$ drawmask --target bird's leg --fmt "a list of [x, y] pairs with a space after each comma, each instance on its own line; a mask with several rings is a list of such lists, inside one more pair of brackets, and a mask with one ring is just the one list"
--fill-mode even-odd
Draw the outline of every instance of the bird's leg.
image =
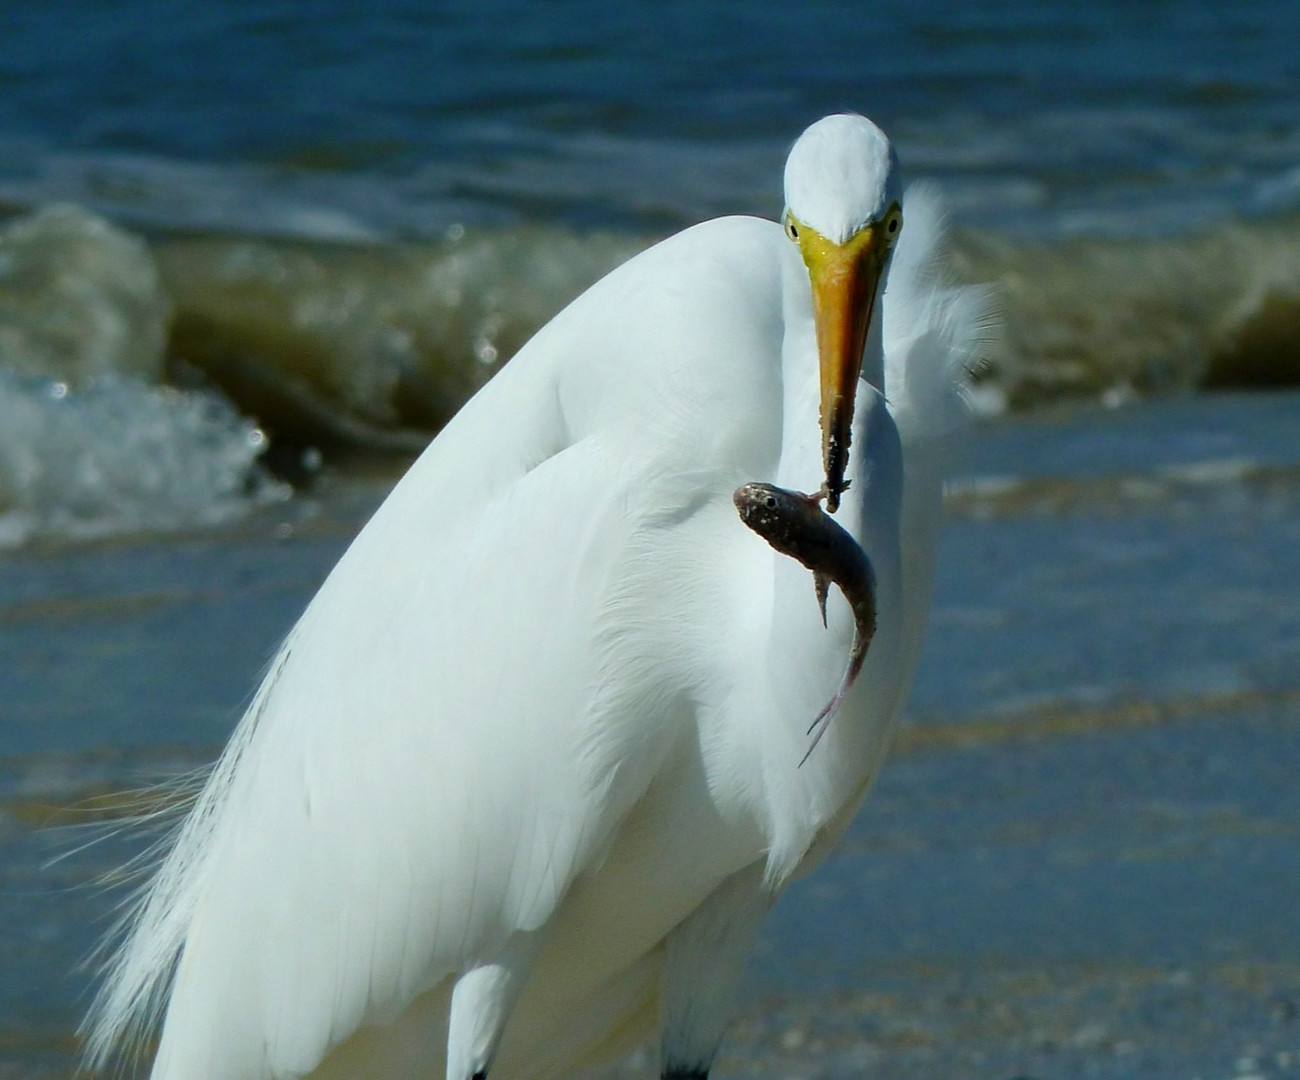
[[452, 993], [449, 1019], [446, 1080], [485, 1080], [511, 1011], [529, 974], [542, 942], [542, 932], [515, 934], [494, 960], [468, 970], [458, 978]]
[[764, 886], [762, 861], [733, 874], [669, 935], [666, 941], [662, 991], [661, 1075], [663, 1080], [706, 1080], [730, 1014], [733, 992], [764, 917], [774, 898]]

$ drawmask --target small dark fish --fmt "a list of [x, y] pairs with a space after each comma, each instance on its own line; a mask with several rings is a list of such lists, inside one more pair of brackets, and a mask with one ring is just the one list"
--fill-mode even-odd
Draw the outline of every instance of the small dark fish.
[[815, 734], [804, 761], [827, 729], [831, 715], [858, 676], [876, 628], [875, 577], [869, 558], [855, 539], [821, 508], [822, 495], [809, 495], [754, 481], [741, 486], [732, 496], [742, 522], [770, 544], [779, 553], [790, 556], [812, 571], [824, 626], [826, 621], [826, 601], [830, 582], [837, 584], [851, 607], [855, 620], [855, 634], [847, 668], [837, 691], [813, 721], [808, 731]]

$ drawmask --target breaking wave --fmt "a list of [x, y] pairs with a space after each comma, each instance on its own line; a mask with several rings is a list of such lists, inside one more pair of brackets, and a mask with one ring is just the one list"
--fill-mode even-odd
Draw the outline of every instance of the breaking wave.
[[[436, 241], [353, 244], [251, 236], [140, 237], [76, 206], [54, 206], [12, 220], [0, 234], [0, 544], [51, 535], [86, 536], [226, 520], [286, 491], [263, 467], [268, 442], [296, 453], [356, 446], [405, 455], [413, 452], [554, 313], [592, 282], [657, 238], [616, 232], [584, 233], [558, 226], [453, 227]], [[994, 233], [958, 232], [953, 263], [960, 279], [991, 283], [1001, 309], [1000, 331], [980, 374], [978, 401], [987, 412], [1078, 399], [1115, 403], [1201, 389], [1300, 384], [1300, 357], [1293, 328], [1300, 323], [1300, 219], [1289, 217], [1171, 238], [1034, 240]]]

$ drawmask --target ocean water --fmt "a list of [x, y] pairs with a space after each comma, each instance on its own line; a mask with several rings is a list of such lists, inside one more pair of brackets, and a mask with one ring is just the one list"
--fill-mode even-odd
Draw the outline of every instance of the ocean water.
[[[1288, 384], [1300, 377], [1292, 327], [1300, 313], [1300, 80], [1292, 42], [1300, 35], [1297, 5], [1279, 2], [924, 3], [761, 5], [546, 2], [319, 4], [61, 0], [0, 15], [0, 200], [11, 216], [0, 237], [0, 366], [32, 377], [4, 387], [0, 412], [26, 393], [88, 418], [75, 399], [104, 374], [134, 380], [142, 413], [155, 407], [158, 384], [233, 404], [223, 456], [237, 456], [252, 421], [275, 468], [292, 477], [341, 446], [409, 454], [552, 313], [605, 271], [667, 232], [721, 213], [780, 214], [780, 171], [787, 145], [812, 118], [840, 108], [868, 112], [893, 135], [909, 176], [941, 183], [953, 215], [957, 277], [994, 285], [1004, 318], [981, 375], [980, 406], [991, 412], [1066, 399], [1125, 401], [1216, 386]], [[75, 532], [191, 524], [194, 509], [111, 515], [90, 505], [54, 515], [32, 513], [53, 491], [29, 479], [23, 456], [61, 454], [66, 435], [25, 434], [26, 448], [0, 445], [0, 520], [0, 539]], [[74, 440], [82, 474], [118, 470], [94, 456], [91, 436]], [[211, 489], [216, 517], [232, 508], [224, 480]]]
[[778, 909], [760, 949], [722, 1070], [741, 1077], [1283, 1077], [1300, 1071], [1300, 947], [1291, 913], [1300, 864], [1294, 767], [1300, 729], [1300, 455], [1300, 349], [1300, 5], [1282, 0], [921, 3], [539, 2], [52, 0], [0, 8], [0, 1078], [70, 1076], [91, 975], [78, 966], [111, 920], [115, 896], [98, 885], [139, 844], [62, 827], [119, 818], [134, 786], [204, 767], [225, 740], [268, 655], [409, 457], [551, 314], [603, 273], [670, 231], [719, 213], [779, 214], [785, 149], [811, 119], [844, 108], [868, 113], [892, 134], [909, 177], [941, 184], [952, 214], [954, 277], [991, 285], [1002, 315], [974, 396], [985, 420], [951, 501], [929, 643], [893, 761], [839, 856]]
[[[718, 1079], [1079, 1077], [1094, 1080], [1285, 1079], [1300, 1070], [1300, 931], [1293, 913], [1300, 863], [1300, 531], [1300, 393], [1210, 395], [1109, 409], [1046, 410], [991, 419], [980, 428], [949, 509], [925, 654], [892, 754], [858, 818], [826, 865], [791, 889], [768, 920], [725, 1041]], [[31, 543], [0, 558], [0, 1076], [34, 1080], [71, 1077], [93, 973], [81, 964], [110, 925], [124, 888], [118, 869], [158, 832], [112, 834], [124, 814], [148, 806], [133, 790], [202, 768], [218, 754], [267, 659], [388, 484], [329, 468], [310, 494], [263, 504], [236, 522], [120, 541]], [[641, 1058], [625, 1080], [652, 1080], [652, 1062]]]
[[1295, 6], [1281, 0], [1064, 3], [1020, 0], [852, 3], [818, 0], [801, 5], [556, 2], [378, 0], [375, 4], [256, 2], [238, 5], [170, 0], [62, 0], [0, 17], [0, 73], [7, 91], [0, 105], [1, 193], [20, 202], [65, 197], [109, 207], [140, 222], [319, 235], [433, 235], [451, 223], [559, 221], [574, 227], [671, 228], [728, 211], [774, 213], [782, 152], [810, 118], [846, 108], [869, 113], [891, 132], [909, 169], [944, 181], [963, 220], [1040, 233], [1167, 231], [1300, 207]]

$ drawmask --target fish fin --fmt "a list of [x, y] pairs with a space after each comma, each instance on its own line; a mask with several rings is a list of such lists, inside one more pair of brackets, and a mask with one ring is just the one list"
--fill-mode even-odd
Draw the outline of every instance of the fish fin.
[[826, 608], [829, 591], [830, 580], [827, 575], [819, 571], [814, 571], [813, 574], [817, 599], [819, 605], [823, 627], [827, 628], [827, 617]]
[[861, 670], [870, 641], [868, 638], [860, 648], [856, 642], [840, 684], [832, 697], [819, 712], [810, 725], [807, 733], [814, 736], [804, 756], [800, 761], [800, 767], [807, 760], [827, 729], [832, 715], [856, 680]]
[[847, 685], [842, 682], [840, 687], [814, 719], [808, 730], [808, 734], [813, 736], [805, 754], [799, 763], [800, 767], [806, 762], [821, 739], [828, 727], [832, 714], [842, 699], [847, 689]]
[[857, 671], [860, 666], [851, 661], [838, 687], [831, 699], [821, 709], [810, 725], [807, 733], [813, 736], [810, 744], [800, 763], [800, 767], [806, 762], [828, 728], [832, 716], [856, 678]]

